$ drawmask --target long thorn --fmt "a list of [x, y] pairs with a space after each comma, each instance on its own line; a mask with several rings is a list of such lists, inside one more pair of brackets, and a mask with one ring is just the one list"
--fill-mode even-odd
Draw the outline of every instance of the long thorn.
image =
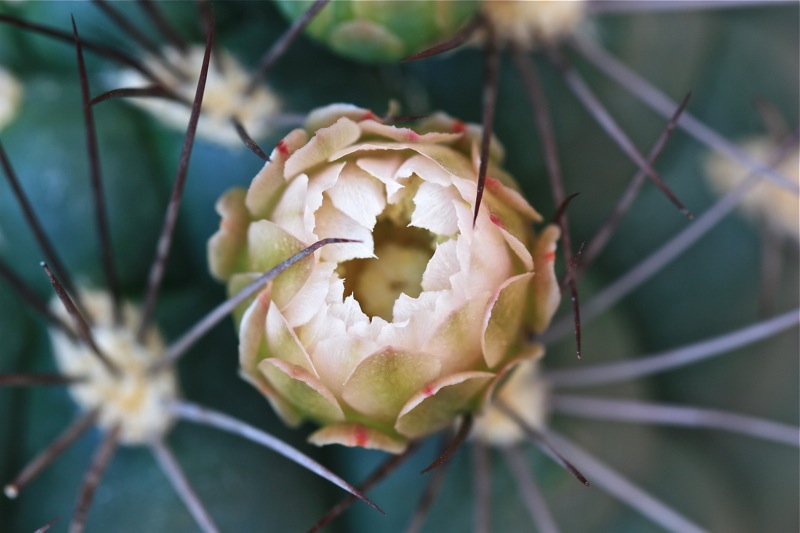
[[20, 278], [14, 273], [6, 263], [0, 260], [0, 277], [5, 278], [9, 284], [27, 304], [44, 317], [49, 323], [57, 328], [72, 340], [76, 339], [75, 332], [59, 317], [54, 314], [43, 300]]
[[240, 138], [247, 148], [251, 150], [258, 157], [265, 161], [269, 161], [269, 157], [258, 145], [247, 132], [246, 130], [239, 120], [234, 117], [231, 120]]
[[457, 433], [450, 441], [446, 448], [436, 460], [419, 473], [424, 474], [440, 467], [450, 460], [455, 453], [463, 444], [469, 436], [473, 425], [473, 417], [470, 415], [465, 415], [462, 420]]
[[521, 449], [515, 445], [502, 450], [512, 475], [516, 482], [523, 500], [534, 523], [539, 533], [558, 533], [559, 530], [543, 496], [533, 477], [530, 473], [530, 467]]
[[[644, 183], [646, 175], [640, 168], [631, 180], [612, 211], [606, 219], [588, 245], [579, 272], [585, 270], [599, 255], [604, 249], [623, 217], [634, 201]], [[654, 144], [647, 157], [647, 162], [652, 166], [655, 161], [662, 151], [673, 132], [692, 94], [688, 92], [670, 119], [666, 127]]]
[[111, 374], [115, 376], [119, 376], [120, 372], [119, 368], [100, 349], [93, 338], [90, 327], [49, 267], [45, 262], [39, 263], [45, 271], [56, 293], [72, 319], [79, 338], [87, 345]]
[[[554, 129], [548, 107], [548, 102], [534, 63], [529, 61], [522, 49], [515, 45], [511, 49], [514, 62], [523, 83], [533, 111], [536, 124], [543, 147], [548, 176], [554, 203], [558, 208], [555, 222], [560, 226], [562, 245], [565, 262], [568, 267], [573, 263], [572, 246], [568, 220], [566, 214], [566, 207], [575, 195], [565, 198], [562, 174]], [[571, 298], [575, 329], [574, 328], [577, 357], [582, 359], [582, 344], [579, 293], [574, 275], [567, 277]]]
[[156, 372], [173, 364], [184, 354], [201, 338], [217, 324], [232, 312], [238, 305], [263, 288], [263, 286], [296, 263], [327, 244], [358, 242], [349, 239], [327, 238], [315, 243], [277, 265], [247, 285], [238, 293], [219, 305], [210, 312], [170, 346], [159, 361], [151, 367], [150, 372]]
[[679, 210], [684, 215], [691, 220], [693, 215], [663, 181], [659, 175], [641, 154], [634, 144], [623, 130], [608, 112], [577, 71], [568, 64], [564, 56], [554, 52], [553, 61], [562, 75], [567, 85], [584, 107], [628, 158], [632, 160], [646, 175]]
[[182, 52], [186, 51], [188, 47], [186, 42], [175, 29], [171, 26], [169, 22], [162, 14], [153, 0], [139, 0], [139, 5], [145, 13], [152, 21], [163, 37], [168, 41], [177, 49]]
[[473, 508], [474, 526], [473, 531], [476, 533], [489, 533], [491, 530], [491, 475], [489, 451], [485, 445], [476, 440], [472, 447], [472, 462], [473, 484], [474, 489], [473, 498]]
[[[696, 220], [666, 243], [600, 292], [594, 295], [590, 301], [583, 306], [583, 317], [584, 321], [593, 319], [659, 272], [672, 261], [678, 257], [712, 229], [739, 204], [750, 190], [759, 183], [761, 177], [757, 175], [750, 175], [736, 187], [722, 197]], [[555, 321], [539, 339], [547, 344], [569, 333], [570, 323], [563, 319]], [[798, 138], [789, 138], [774, 152], [773, 163], [779, 163], [787, 154]]]
[[737, 433], [796, 447], [800, 447], [800, 427], [792, 426], [755, 417], [713, 409], [624, 400], [613, 400], [595, 397], [556, 394], [551, 399], [551, 406], [555, 412], [588, 418], [648, 424], [714, 429]]
[[74, 17], [71, 17], [80, 81], [89, 165], [96, 224], [100, 246], [103, 268], [113, 305], [113, 317], [115, 325], [122, 325], [122, 309], [119, 283], [114, 266], [107, 211], [104, 193], [96, 131], [87, 76], [81, 44]]
[[704, 529], [679, 514], [672, 509], [643, 490], [568, 440], [551, 431], [547, 431], [546, 437], [576, 461], [592, 478], [595, 484], [605, 489], [607, 493], [627, 504], [655, 523], [670, 531], [684, 533], [705, 533]]
[[[419, 443], [411, 443], [402, 454], [389, 457], [374, 470], [367, 479], [358, 486], [358, 490], [365, 493], [387, 477], [398, 468], [409, 458], [415, 453], [419, 446]], [[355, 496], [349, 496], [344, 498], [332, 508], [315, 524], [306, 533], [315, 533], [319, 531], [350, 507], [355, 501]]]
[[66, 375], [49, 373], [29, 374], [12, 374], [0, 373], [0, 387], [33, 386], [52, 386], [69, 385], [85, 381], [86, 378], [81, 376], [70, 376]]
[[480, 208], [487, 175], [492, 134], [494, 127], [494, 123], [498, 86], [498, 74], [500, 62], [500, 50], [494, 30], [491, 25], [486, 24], [487, 40], [485, 55], [485, 82], [483, 92], [482, 128], [479, 169], [475, 204], [473, 218], [473, 226], [475, 225]]
[[35, 237], [47, 261], [52, 264], [55, 271], [69, 292], [78, 298], [78, 294], [73, 283], [50, 240], [47, 236], [27, 197], [20, 184], [19, 180], [1, 143], [0, 144], [0, 164], [11, 188], [27, 222]]
[[[662, 92], [627, 67], [602, 48], [586, 39], [576, 37], [570, 42], [573, 48], [596, 67], [657, 113], [668, 119], [672, 114], [677, 105]], [[800, 194], [800, 185], [777, 172], [772, 166], [757, 161], [734, 144], [686, 111], [678, 122], [678, 126], [688, 134], [715, 151], [720, 153], [738, 162], [753, 172], [761, 175], [795, 194]]]
[[414, 61], [431, 57], [450, 51], [462, 45], [475, 33], [477, 29], [483, 25], [483, 21], [480, 16], [476, 16], [462, 29], [454, 36], [450, 39], [444, 42], [422, 51], [401, 59], [401, 62], [407, 62]]
[[258, 66], [253, 73], [245, 94], [249, 95], [253, 93], [259, 84], [267, 75], [281, 57], [285, 54], [289, 47], [320, 11], [327, 5], [330, 0], [316, 0], [306, 11], [301, 17], [297, 18], [287, 30], [273, 44], [262, 58]]
[[120, 427], [119, 424], [106, 433], [96, 453], [84, 478], [74, 514], [70, 524], [69, 533], [83, 533], [96, 489], [99, 485], [106, 468], [112, 459], [117, 446]]
[[193, 517], [199, 528], [206, 533], [215, 533], [219, 531], [209, 514], [190, 485], [173, 454], [162, 440], [156, 439], [151, 443], [150, 447], [162, 471], [167, 477], [175, 490]]
[[137, 338], [141, 343], [152, 321], [171, 246], [186, 179], [192, 149], [201, 109], [208, 71], [212, 46], [214, 39], [214, 31], [213, 12], [211, 18], [203, 60], [189, 122], [181, 151], [173, 189], [167, 208], [163, 227], [157, 244], [156, 255], [150, 270], [145, 300], [142, 311], [142, 317], [137, 332]]
[[551, 444], [542, 432], [530, 426], [515, 410], [499, 399], [495, 399], [494, 405], [519, 427], [543, 452], [561, 466], [586, 487], [591, 486], [582, 473]]
[[4, 493], [10, 499], [16, 498], [21, 490], [59, 456], [94, 424], [100, 411], [96, 409], [83, 415], [75, 421], [45, 449], [36, 456], [17, 476], [13, 481], [4, 487]]
[[320, 464], [296, 449], [263, 431], [222, 413], [188, 402], [176, 401], [168, 404], [168, 409], [180, 419], [210, 426], [215, 428], [244, 438], [261, 445], [281, 455], [345, 490], [383, 514], [382, 510], [367, 497], [350, 484]]
[[590, 367], [549, 371], [545, 373], [545, 380], [552, 386], [558, 388], [594, 386], [629, 381], [671, 370], [699, 362], [749, 345], [781, 333], [800, 324], [800, 308], [727, 334], [658, 354], [646, 355], [629, 360], [616, 363], [595, 364]]
[[34, 531], [34, 533], [44, 533], [48, 531], [52, 528], [52, 526], [59, 522], [61, 520], [61, 516], [58, 516], [41, 527]]
[[124, 88], [113, 89], [99, 95], [91, 99], [90, 104], [93, 106], [105, 101], [117, 98], [138, 97], [152, 97], [163, 98], [183, 102], [183, 100], [175, 96], [175, 93], [169, 89], [161, 86], [150, 86], [146, 87]]

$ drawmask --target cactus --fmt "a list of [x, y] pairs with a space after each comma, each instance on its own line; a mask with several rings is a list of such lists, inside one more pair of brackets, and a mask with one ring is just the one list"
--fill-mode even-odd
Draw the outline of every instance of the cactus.
[[[675, 133], [654, 168], [698, 219], [688, 222], [652, 187], [646, 187], [604, 251], [578, 280], [583, 314], [583, 360], [576, 360], [570, 307], [565, 301], [544, 339], [548, 346], [542, 377], [554, 383], [550, 443], [584, 472], [592, 487], [582, 486], [532, 446], [490, 449], [469, 443], [438, 470], [417, 474], [437, 457], [449, 434], [427, 440], [369, 496], [388, 513], [384, 517], [365, 505], [354, 506], [329, 526], [332, 531], [398, 531], [408, 526], [428, 480], [442, 472], [443, 489], [434, 500], [424, 530], [470, 531], [488, 508], [492, 531], [531, 530], [529, 478], [515, 477], [526, 469], [537, 483], [561, 530], [651, 530], [652, 521], [602, 492], [604, 476], [558, 435], [565, 435], [692, 522], [714, 531], [797, 531], [797, 448], [712, 429], [686, 429], [590, 420], [573, 414], [625, 412], [631, 405], [600, 400], [621, 399], [707, 407], [760, 417], [797, 427], [797, 304], [798, 255], [796, 242], [770, 248], [752, 221], [735, 213], [726, 217], [699, 243], [671, 264], [659, 264], [653, 278], [595, 319], [597, 296], [651, 253], [658, 253], [673, 236], [701, 222], [718, 200], [703, 178], [708, 149], [683, 133]], [[761, 5], [745, 8], [654, 13], [591, 14], [588, 37], [676, 100], [693, 91], [687, 111], [734, 141], [764, 131], [751, 99], [758, 96], [774, 103], [794, 129], [798, 115], [797, 5]], [[23, 100], [14, 118], [0, 130], [0, 138], [44, 226], [81, 284], [101, 285], [87, 175], [80, 93], [73, 46], [4, 24], [0, 28], [0, 64], [23, 84]], [[482, 55], [476, 48], [412, 64], [369, 67], [348, 61], [301, 37], [270, 70], [266, 79], [287, 118], [339, 100], [382, 111], [391, 99], [400, 101], [403, 115], [426, 115], [438, 109], [472, 122], [481, 119]], [[180, 423], [169, 434], [167, 441], [220, 530], [306, 530], [342, 497], [339, 490], [290, 463], [247, 442]], [[122, 291], [133, 300], [141, 299], [183, 135], [126, 102], [113, 100], [95, 106], [103, 171], [107, 185], [110, 226]], [[198, 138], [190, 164], [184, 204], [156, 318], [165, 337], [173, 340], [225, 297], [207, 272], [205, 243], [219, 225], [212, 205], [230, 186], [247, 186], [264, 163], [250, 151]], [[536, 59], [550, 103], [567, 194], [581, 192], [567, 208], [573, 245], [591, 240], [636, 169], [581, 108], [547, 60]], [[286, 429], [261, 396], [237, 376], [237, 344], [231, 324], [216, 328], [178, 367], [184, 394], [271, 432], [356, 483], [387, 457], [379, 452], [330, 447], [319, 450], [304, 443], [309, 427], [297, 432]], [[139, 450], [119, 451], [99, 488], [87, 525], [87, 531], [195, 531], [197, 526], [151, 458]], [[7, 482], [74, 417], [76, 410], [62, 387], [0, 388], [0, 471]], [[13, 501], [0, 501], [0, 524], [9, 531], [30, 531], [72, 511], [89, 458], [103, 436], [92, 431]], [[550, 198], [546, 167], [525, 91], [507, 61], [501, 63], [494, 133], [506, 147], [506, 164], [528, 198]], [[741, 348], [735, 338], [717, 359], [623, 384], [597, 385], [586, 401], [565, 388], [594, 378], [588, 368], [609, 361], [632, 360], [723, 335], [765, 321], [783, 332], [762, 327], [743, 331], [769, 338]], [[0, 373], [55, 371], [47, 329], [25, 303], [4, 283], [0, 285]], [[216, 4], [218, 45], [252, 71], [287, 26], [275, 6], [266, 3]], [[72, 11], [82, 38], [132, 51], [139, 48], [92, 4], [3, 2], [0, 12], [69, 31]], [[644, 153], [667, 123], [570, 49], [567, 56]], [[0, 182], [0, 257], [41, 295], [50, 295], [48, 282], [37, 266], [42, 257], [4, 180]], [[204, 41], [193, 2], [157, 5], [187, 43]], [[96, 94], [107, 89], [120, 64], [87, 53], [90, 85]], [[782, 262], [778, 291], [759, 309], [763, 255]], [[156, 41], [164, 39], [138, 4], [115, 6]], [[284, 123], [254, 139], [268, 154], [289, 129]], [[546, 218], [554, 216], [559, 205], [534, 203]], [[782, 323], [767, 320], [788, 313]]]

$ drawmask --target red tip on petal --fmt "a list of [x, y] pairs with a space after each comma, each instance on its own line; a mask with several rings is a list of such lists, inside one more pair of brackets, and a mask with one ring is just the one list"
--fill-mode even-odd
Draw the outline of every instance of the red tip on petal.
[[463, 133], [466, 131], [466, 127], [464, 123], [460, 121], [455, 121], [453, 125], [452, 131], [455, 133]]
[[489, 176], [487, 176], [486, 179], [485, 183], [485, 187], [490, 190], [494, 190], [495, 189], [500, 185], [501, 185], [499, 181], [496, 179]]
[[362, 116], [362, 120], [372, 120], [379, 121], [378, 117], [371, 111], [368, 111]]
[[289, 150], [285, 142], [283, 140], [278, 143], [276, 149], [277, 147], [278, 152], [283, 156], [289, 156]]
[[408, 140], [411, 142], [418, 142], [420, 137], [417, 133], [412, 130], [409, 130], [408, 136]]
[[356, 426], [354, 437], [356, 446], [361, 447], [365, 447], [369, 439], [368, 431], [362, 426]]
[[497, 226], [501, 228], [505, 229], [504, 225], [497, 215], [490, 211], [489, 212], [489, 217], [491, 222]]
[[434, 389], [432, 385], [433, 384], [427, 384], [422, 390], [422, 392], [425, 397], [429, 397], [433, 395], [434, 393]]
[[544, 255], [544, 259], [549, 262], [550, 262], [554, 261], [556, 257], [556, 253], [553, 251], [549, 251], [551, 252], [546, 252]]
[[269, 307], [270, 303], [270, 290], [263, 290], [258, 294], [257, 298], [260, 306], [265, 309]]

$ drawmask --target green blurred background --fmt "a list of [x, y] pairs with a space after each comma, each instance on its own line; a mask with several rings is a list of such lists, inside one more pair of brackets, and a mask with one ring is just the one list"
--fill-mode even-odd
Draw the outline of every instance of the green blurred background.
[[[760, 96], [775, 103], [793, 128], [798, 124], [798, 7], [791, 6], [661, 14], [608, 15], [592, 20], [588, 33], [677, 101], [692, 90], [691, 112], [731, 139], [764, 132], [752, 100]], [[556, 417], [553, 426], [696, 522], [714, 531], [798, 531], [798, 449], [715, 431], [661, 428]], [[550, 369], [632, 358], [715, 336], [757, 321], [762, 247], [759, 227], [737, 213], [727, 218], [687, 254], [584, 329], [584, 361], [576, 361], [571, 338], [549, 347], [545, 363]], [[79, 88], [73, 48], [0, 25], [0, 62], [26, 84], [21, 114], [0, 136], [38, 213], [74, 276], [91, 285], [102, 284], [90, 201]], [[295, 531], [308, 529], [344, 493], [270, 452], [218, 431], [179, 423], [168, 441], [222, 531]], [[407, 115], [442, 110], [468, 122], [480, 120], [483, 53], [474, 48], [415, 64], [368, 66], [347, 61], [303, 37], [290, 50], [269, 77], [289, 113], [304, 113], [319, 105], [343, 100], [384, 113], [389, 99], [398, 99]], [[127, 296], [140, 299], [176, 166], [182, 135], [120, 100], [95, 107], [116, 260]], [[705, 363], [632, 384], [589, 391], [611, 397], [637, 398], [725, 409], [798, 425], [798, 338], [796, 330]], [[194, 148], [183, 207], [157, 319], [166, 337], [172, 340], [224, 297], [224, 291], [207, 273], [204, 244], [219, 224], [212, 204], [227, 187], [248, 184], [262, 163], [246, 149], [230, 150], [199, 139]], [[635, 170], [575, 100], [550, 64], [538, 58], [550, 102], [568, 193], [581, 192], [569, 211], [574, 243], [590, 239]], [[342, 448], [316, 449], [303, 442], [311, 427], [286, 430], [260, 395], [237, 377], [236, 339], [230, 322], [213, 331], [179, 366], [185, 397], [237, 416], [296, 445], [355, 483], [385, 456]], [[194, 531], [197, 527], [145, 449], [120, 449], [97, 493], [87, 526], [90, 531]], [[0, 389], [0, 477], [6, 482], [73, 419], [76, 409], [64, 389]], [[657, 527], [595, 487], [586, 489], [531, 447], [530, 467], [564, 531], [659, 531]], [[689, 223], [652, 186], [647, 186], [607, 250], [579, 285], [583, 302]], [[0, 531], [31, 531], [59, 515], [65, 518], [53, 530], [63, 532], [99, 434], [87, 434], [14, 501], [0, 500]], [[507, 167], [546, 218], [554, 213], [537, 136], [525, 95], [509, 60], [502, 65], [495, 132], [507, 150]], [[417, 473], [436, 455], [436, 438], [370, 496], [388, 512], [384, 518], [360, 503], [331, 525], [330, 531], [398, 531], [405, 527], [426, 479]], [[44, 326], [5, 284], [0, 284], [0, 372], [54, 370]], [[216, 3], [217, 43], [251, 67], [288, 25], [268, 2]], [[703, 213], [716, 199], [704, 180], [702, 162], [708, 150], [678, 131], [656, 167], [694, 213]], [[90, 2], [0, 2], [0, 10], [68, 30], [72, 13], [82, 36], [131, 49], [131, 45]], [[4, 181], [0, 186], [0, 256], [49, 299], [49, 284], [37, 265], [41, 256]], [[576, 56], [573, 62], [643, 152], [647, 150], [666, 123]], [[425, 531], [470, 531], [473, 517], [469, 453], [463, 449], [452, 462], [442, 494], [434, 506]], [[533, 527], [500, 454], [492, 458], [492, 530], [528, 531]], [[789, 242], [781, 252], [784, 265], [778, 313], [798, 306], [798, 244]], [[187, 39], [202, 41], [194, 2], [169, 2], [160, 7]], [[93, 95], [104, 91], [114, 64], [88, 55]], [[148, 23], [134, 3], [116, 5], [145, 28]], [[286, 132], [285, 128], [257, 141], [268, 151]]]

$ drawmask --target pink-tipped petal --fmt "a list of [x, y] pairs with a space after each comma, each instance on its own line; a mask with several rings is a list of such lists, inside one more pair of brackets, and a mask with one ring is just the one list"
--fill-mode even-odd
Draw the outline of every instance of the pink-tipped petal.
[[395, 420], [400, 410], [413, 394], [418, 391], [427, 383], [438, 377], [441, 366], [438, 360], [431, 354], [399, 350], [389, 347], [370, 355], [355, 369], [343, 388], [342, 397], [353, 409], [378, 421], [390, 423]]
[[511, 278], [502, 284], [493, 299], [489, 304], [484, 320], [484, 329], [482, 339], [482, 346], [485, 360], [488, 367], [493, 368], [504, 360], [511, 347], [521, 341], [521, 329], [532, 280], [534, 273], [525, 273]]
[[394, 454], [400, 454], [406, 450], [408, 443], [403, 439], [391, 436], [377, 430], [354, 423], [343, 423], [326, 426], [309, 435], [308, 441], [312, 444], [319, 446], [338, 444], [350, 447], [356, 447], [380, 450]]
[[534, 246], [533, 254], [535, 269], [535, 274], [533, 282], [533, 310], [531, 318], [531, 326], [536, 333], [544, 331], [547, 327], [560, 302], [560, 291], [554, 268], [557, 242], [560, 237], [560, 229], [554, 225], [548, 225], [538, 237]]
[[276, 358], [271, 358], [260, 361], [258, 368], [273, 389], [277, 392], [287, 401], [308, 417], [319, 423], [326, 424], [343, 420], [344, 414], [334, 396], [317, 377], [301, 367]]
[[400, 434], [412, 439], [432, 433], [449, 425], [461, 413], [471, 411], [473, 401], [487, 384], [496, 376], [492, 373], [471, 371], [448, 375], [425, 386], [411, 398], [401, 410], [395, 428]]

